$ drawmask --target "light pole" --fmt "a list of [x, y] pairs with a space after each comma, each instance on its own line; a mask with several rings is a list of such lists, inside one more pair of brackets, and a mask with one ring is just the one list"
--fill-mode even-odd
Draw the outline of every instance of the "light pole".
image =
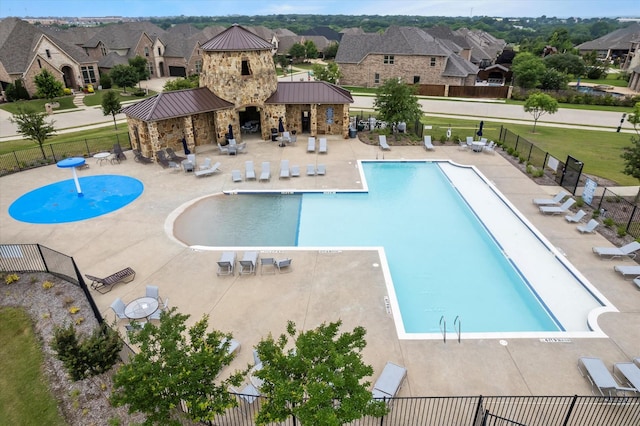
[[290, 75], [291, 81], [293, 81], [292, 66], [293, 59], [292, 58], [289, 60], [290, 64]]

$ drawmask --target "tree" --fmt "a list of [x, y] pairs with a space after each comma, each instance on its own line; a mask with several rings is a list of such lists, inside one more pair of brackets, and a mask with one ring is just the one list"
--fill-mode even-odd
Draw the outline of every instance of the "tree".
[[422, 111], [418, 99], [414, 94], [415, 88], [404, 83], [400, 82], [396, 79], [389, 79], [377, 90], [376, 97], [374, 101], [374, 108], [378, 114], [378, 118], [384, 121], [393, 123], [404, 122], [414, 122], [418, 120], [422, 117]]
[[165, 83], [163, 87], [163, 91], [173, 91], [187, 89], [197, 88], [199, 85], [199, 78], [196, 74], [192, 76], [183, 78], [179, 78], [171, 80], [169, 80]]
[[[623, 148], [623, 152], [621, 156], [624, 160], [625, 165], [623, 171], [624, 174], [634, 177], [640, 181], [640, 102], [637, 102], [634, 106], [633, 112], [628, 115], [627, 121], [633, 125], [636, 135], [631, 137], [631, 146]], [[640, 199], [640, 188], [634, 200], [636, 205]]]
[[10, 121], [18, 126], [18, 133], [22, 134], [28, 139], [35, 141], [40, 147], [43, 158], [46, 160], [46, 156], [43, 147], [44, 142], [56, 132], [53, 126], [54, 122], [53, 120], [48, 123], [45, 121], [46, 113], [42, 112], [40, 113], [32, 110], [19, 107], [16, 114], [13, 115]]
[[553, 69], [565, 74], [571, 74], [578, 77], [585, 73], [585, 63], [580, 56], [569, 53], [550, 55], [544, 58], [544, 64], [549, 69]]
[[295, 59], [300, 59], [305, 57], [306, 53], [306, 51], [305, 46], [300, 43], [296, 43], [291, 46], [291, 47], [288, 52], [291, 57]]
[[304, 44], [305, 50], [305, 57], [308, 59], [313, 59], [317, 58], [318, 54], [318, 51], [316, 46], [314, 42], [310, 40], [306, 40]]
[[334, 42], [327, 45], [323, 52], [323, 55], [324, 59], [331, 59], [335, 58], [336, 55], [339, 47], [338, 43]]
[[34, 81], [37, 88], [37, 93], [38, 97], [48, 99], [52, 99], [63, 95], [64, 86], [62, 82], [56, 80], [55, 76], [48, 71], [47, 69], [43, 69], [39, 74], [35, 76]]
[[133, 87], [139, 81], [137, 71], [134, 67], [125, 65], [116, 65], [111, 69], [110, 74], [112, 81], [117, 85], [123, 88], [123, 89], [126, 94], [126, 87]]
[[534, 88], [538, 86], [540, 78], [544, 72], [546, 68], [542, 59], [530, 53], [519, 53], [513, 60], [512, 69], [515, 79], [517, 85], [524, 88]]
[[150, 73], [148, 67], [148, 63], [145, 58], [138, 55], [134, 58], [131, 58], [128, 60], [129, 66], [133, 67], [136, 71], [137, 77], [137, 82], [148, 79], [150, 77]]
[[330, 62], [325, 66], [318, 64], [314, 64], [312, 68], [315, 78], [319, 80], [328, 82], [333, 84], [337, 84], [342, 75], [338, 65], [334, 62]]
[[[363, 363], [361, 353], [366, 345], [364, 337], [366, 333], [363, 327], [356, 327], [353, 331], [338, 335], [341, 321], [321, 325], [316, 329], [297, 333], [294, 322], [288, 321], [287, 334], [282, 334], [276, 341], [271, 335], [257, 344], [256, 348], [263, 367], [254, 374], [264, 382], [260, 389], [262, 394], [267, 397], [258, 414], [256, 422], [260, 425], [283, 421], [292, 416], [300, 420], [301, 424], [316, 425], [341, 425], [368, 415], [381, 418], [388, 411], [383, 401], [374, 401], [369, 390], [370, 383], [361, 380], [373, 374], [372, 367]], [[294, 340], [294, 349], [286, 349], [290, 337]]]
[[558, 111], [558, 102], [552, 97], [546, 94], [538, 92], [536, 92], [529, 95], [524, 104], [524, 111], [530, 113], [534, 118], [534, 124], [532, 132], [535, 132], [536, 125], [539, 118], [546, 113], [553, 114]]
[[187, 415], [191, 420], [204, 422], [213, 420], [216, 415], [237, 404], [235, 397], [227, 391], [229, 385], [238, 386], [246, 372], [235, 372], [229, 378], [217, 381], [216, 378], [222, 369], [233, 360], [235, 354], [229, 354], [228, 350], [232, 336], [218, 331], [207, 332], [208, 319], [206, 315], [187, 330], [185, 323], [189, 315], [177, 313], [175, 307], [161, 313], [159, 326], [148, 322], [142, 326], [138, 325], [130, 335], [131, 343], [138, 346], [139, 351], [114, 374], [114, 389], [110, 399], [115, 406], [128, 405], [130, 412], [138, 411], [147, 415], [147, 424], [178, 424], [174, 408], [184, 401], [188, 409]]
[[569, 79], [567, 75], [561, 72], [554, 69], [545, 70], [540, 79], [540, 88], [544, 90], [557, 90], [566, 89], [567, 85]]
[[113, 116], [114, 126], [117, 131], [116, 115], [121, 111], [122, 107], [119, 98], [118, 94], [113, 90], [109, 90], [103, 93], [102, 103], [103, 115], [107, 115], [111, 114]]

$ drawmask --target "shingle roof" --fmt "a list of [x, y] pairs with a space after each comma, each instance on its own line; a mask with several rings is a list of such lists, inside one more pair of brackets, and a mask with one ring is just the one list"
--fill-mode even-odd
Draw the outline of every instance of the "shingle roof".
[[336, 41], [340, 41], [341, 34], [329, 27], [325, 26], [317, 27], [307, 30], [300, 35], [311, 36], [322, 36], [329, 40]]
[[109, 25], [105, 26], [103, 30], [87, 41], [83, 46], [95, 49], [100, 41], [109, 49], [129, 49], [133, 50], [138, 43], [143, 34], [147, 34], [152, 40], [165, 35], [165, 31], [161, 28], [148, 21], [143, 21], [139, 22], [131, 22]]
[[457, 55], [452, 55], [447, 58], [446, 66], [442, 76], [449, 77], [466, 77], [470, 75], [476, 75], [479, 70], [477, 66], [470, 62]]
[[271, 50], [273, 45], [260, 37], [241, 26], [235, 24], [230, 27], [210, 40], [204, 43], [201, 48], [206, 51], [244, 51]]
[[279, 82], [275, 93], [266, 100], [264, 104], [345, 104], [354, 102], [350, 92], [338, 86], [322, 81], [310, 81], [306, 82]]
[[207, 88], [203, 87], [195, 89], [188, 89], [177, 91], [163, 92], [127, 107], [123, 108], [122, 112], [129, 117], [137, 118], [147, 122], [159, 121], [174, 118], [187, 116], [195, 114], [231, 108], [235, 105], [218, 97]]
[[594, 40], [588, 41], [577, 46], [577, 50], [606, 50], [610, 49], [615, 50], [628, 50], [631, 46], [630, 44], [632, 40], [637, 39], [640, 35], [640, 23], [634, 21], [634, 23], [624, 28], [619, 29]]

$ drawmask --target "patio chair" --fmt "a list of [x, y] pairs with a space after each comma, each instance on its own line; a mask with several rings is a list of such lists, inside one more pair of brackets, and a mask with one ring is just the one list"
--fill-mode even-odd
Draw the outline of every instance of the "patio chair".
[[327, 139], [325, 138], [320, 138], [319, 141], [319, 146], [318, 153], [325, 153], [325, 155], [328, 151], [327, 143]]
[[379, 144], [382, 150], [390, 150], [390, 146], [388, 144], [386, 139], [386, 135], [379, 135]]
[[280, 169], [280, 173], [279, 177], [280, 179], [285, 178], [289, 178], [290, 176], [289, 161], [287, 160], [281, 160]]
[[238, 391], [231, 387], [230, 389], [236, 393], [242, 399], [248, 404], [250, 405], [257, 400], [260, 395], [261, 395], [259, 391], [253, 384], [249, 383], [242, 389]]
[[292, 165], [290, 169], [291, 178], [292, 177], [299, 177], [300, 175], [300, 167], [297, 165]]
[[578, 363], [578, 369], [582, 375], [588, 379], [592, 387], [592, 392], [595, 396], [595, 390], [602, 396], [616, 396], [619, 391], [635, 391], [635, 388], [625, 388], [620, 386], [600, 358], [586, 357], [580, 357]]
[[245, 151], [246, 147], [246, 142], [242, 142], [242, 143], [236, 145], [236, 154], [238, 154]]
[[220, 143], [217, 143], [219, 150], [220, 154], [228, 154], [229, 152], [228, 146], [223, 147], [223, 146], [220, 145]]
[[85, 277], [92, 281], [90, 287], [95, 290], [102, 294], [109, 292], [113, 287], [117, 283], [123, 282], [127, 283], [132, 281], [135, 277], [135, 271], [129, 267], [126, 268], [108, 276], [104, 278], [101, 278], [86, 274], [85, 273]]
[[160, 320], [161, 313], [168, 310], [169, 306], [169, 298], [167, 298], [159, 308], [147, 318], [150, 320]]
[[247, 252], [244, 252], [243, 257], [240, 261], [240, 266], [239, 273], [240, 275], [251, 274], [255, 274], [257, 265], [258, 255], [258, 251], [251, 251]]
[[227, 252], [223, 252], [218, 262], [218, 269], [217, 274], [218, 276], [223, 275], [234, 275], [236, 256], [235, 252], [225, 251]]
[[116, 316], [120, 319], [127, 319], [127, 317], [125, 314], [125, 306], [126, 306], [123, 301], [119, 298], [118, 298], [114, 300], [110, 306], [111, 309], [115, 312]]
[[183, 160], [181, 163], [183, 169], [185, 173], [189, 172], [193, 172], [195, 167], [195, 162], [192, 162], [188, 160]]
[[376, 381], [373, 386], [372, 394], [374, 398], [385, 399], [394, 398], [400, 389], [406, 377], [407, 372], [406, 368], [400, 366], [390, 362], [387, 362], [382, 372]]
[[493, 154], [495, 154], [495, 147], [496, 145], [494, 141], [491, 141], [484, 147], [483, 152]]
[[592, 251], [602, 257], [611, 259], [620, 258], [635, 258], [637, 250], [640, 250], [640, 242], [634, 241], [619, 248], [617, 247], [593, 247]]
[[211, 159], [209, 158], [205, 158], [204, 162], [200, 165], [198, 167], [199, 170], [205, 170], [210, 168], [211, 166]]
[[425, 135], [423, 139], [423, 142], [425, 150], [435, 150], [435, 148], [432, 143], [431, 136], [432, 135]]
[[291, 141], [291, 139], [290, 132], [286, 131], [284, 132], [282, 132], [282, 142], [286, 143], [290, 143]]
[[322, 176], [324, 176], [326, 173], [326, 169], [325, 165], [321, 164], [318, 164], [317, 167], [316, 171], [317, 175]]
[[464, 142], [460, 140], [458, 140], [459, 148], [459, 150], [467, 150], [469, 147], [466, 142]]
[[315, 166], [312, 164], [308, 164], [307, 167], [307, 172], [306, 172], [308, 176], [315, 176], [316, 172], [315, 170]]
[[127, 158], [122, 149], [119, 143], [115, 143], [117, 144], [114, 144], [112, 153], [113, 153], [115, 157], [114, 157], [117, 161], [126, 160]]
[[227, 342], [228, 340], [227, 354], [229, 354], [230, 355], [240, 351], [241, 347], [241, 345], [239, 341], [233, 338], [229, 340], [225, 337], [223, 339], [222, 337], [219, 347], [223, 347]]
[[242, 180], [241, 171], [235, 169], [231, 171], [232, 181], [235, 182], [241, 182]]
[[615, 265], [614, 268], [615, 271], [620, 273], [625, 279], [630, 279], [636, 277], [640, 277], [640, 265], [627, 266], [625, 265]]
[[245, 179], [248, 180], [255, 180], [256, 178], [253, 161], [246, 161], [245, 164]]
[[262, 162], [261, 168], [261, 172], [260, 176], [259, 181], [269, 181], [271, 176], [270, 171], [270, 162]]
[[275, 266], [278, 270], [279, 273], [291, 272], [291, 268], [290, 268], [292, 260], [293, 259], [287, 258], [283, 259], [277, 260], [275, 262]]
[[316, 149], [315, 146], [315, 137], [309, 137], [308, 140], [307, 152], [314, 152], [314, 154]]
[[169, 160], [179, 163], [187, 159], [186, 157], [178, 156], [175, 152], [171, 147], [167, 147], [165, 150], [168, 156]]
[[164, 150], [160, 150], [156, 152], [156, 154], [158, 163], [164, 168], [177, 168], [179, 167], [177, 163], [173, 161], [169, 160], [165, 151]]
[[582, 233], [594, 233], [596, 228], [598, 227], [599, 223], [596, 219], [592, 219], [585, 225], [579, 225], [577, 226], [577, 230]]
[[578, 223], [586, 214], [586, 212], [581, 209], [573, 215], [566, 215], [565, 218], [568, 222], [574, 223]]
[[[264, 257], [260, 259], [261, 270], [261, 274], [275, 274], [276, 269], [275, 262], [276, 262], [274, 258], [264, 258]], [[267, 267], [267, 272], [265, 272], [265, 267]]]
[[622, 362], [618, 363], [615, 363], [613, 367], [613, 372], [614, 378], [616, 378], [629, 389], [634, 388], [636, 393], [640, 393], [640, 368], [632, 362]]
[[158, 286], [150, 285], [146, 285], [145, 294], [146, 297], [150, 297], [155, 299], [162, 303], [162, 301], [159, 295], [159, 288]]
[[221, 164], [220, 162], [216, 162], [214, 165], [207, 169], [204, 169], [193, 172], [196, 177], [209, 176], [219, 171], [220, 171], [219, 168]]
[[540, 211], [544, 214], [550, 214], [552, 215], [566, 213], [572, 205], [576, 202], [574, 198], [569, 198], [560, 206], [540, 206]]
[[139, 163], [144, 164], [148, 164], [153, 163], [153, 159], [143, 156], [139, 150], [133, 150], [134, 156], [134, 160]]
[[474, 140], [473, 137], [466, 137], [466, 144], [469, 149], [474, 150], [474, 146], [473, 144]]
[[566, 196], [569, 196], [569, 193], [565, 191], [560, 191], [552, 198], [539, 198], [533, 199], [533, 203], [537, 205], [559, 205]]

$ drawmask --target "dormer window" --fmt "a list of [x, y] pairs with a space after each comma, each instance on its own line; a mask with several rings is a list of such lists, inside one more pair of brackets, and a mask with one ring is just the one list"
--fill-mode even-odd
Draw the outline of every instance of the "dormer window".
[[51, 57], [51, 53], [49, 49], [47, 49], [45, 50], [47, 58], [50, 59]]
[[242, 60], [242, 64], [241, 75], [246, 76], [252, 75], [251, 74], [251, 72], [248, 60]]
[[158, 55], [161, 56], [162, 56], [161, 49], [162, 48], [158, 47]]

